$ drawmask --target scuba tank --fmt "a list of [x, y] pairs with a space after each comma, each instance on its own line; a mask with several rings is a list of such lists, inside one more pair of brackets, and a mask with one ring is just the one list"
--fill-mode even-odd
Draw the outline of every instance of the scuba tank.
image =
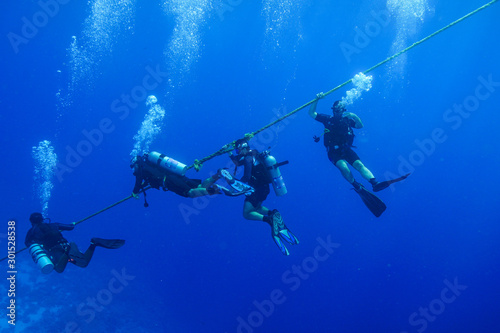
[[283, 165], [288, 163], [288, 161], [283, 162], [278, 164], [275, 158], [271, 155], [269, 151], [264, 151], [261, 155], [263, 163], [266, 169], [276, 195], [281, 196], [285, 195], [287, 192], [286, 186], [284, 182], [283, 178], [279, 169], [279, 166]]
[[185, 172], [188, 170], [186, 165], [171, 158], [163, 154], [154, 151], [144, 155], [147, 157], [147, 161], [155, 165], [162, 170], [168, 171], [178, 175], [184, 176]]
[[53, 270], [54, 266], [51, 260], [41, 245], [37, 243], [33, 243], [29, 248], [30, 255], [31, 255], [33, 260], [44, 274], [48, 274]]

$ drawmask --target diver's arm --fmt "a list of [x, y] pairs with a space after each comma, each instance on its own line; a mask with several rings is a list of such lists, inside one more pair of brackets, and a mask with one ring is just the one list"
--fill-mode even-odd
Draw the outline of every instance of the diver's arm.
[[133, 196], [138, 195], [140, 191], [143, 186], [143, 181], [142, 177], [138, 176], [136, 176], [136, 179], [132, 193]]
[[234, 155], [230, 152], [230, 157], [233, 162], [237, 167], [243, 165], [244, 167], [244, 175], [239, 181], [247, 183], [250, 181], [252, 172], [253, 164], [253, 155], [251, 151], [244, 156], [240, 155]]
[[316, 100], [311, 104], [308, 114], [314, 119], [316, 119], [317, 115], [316, 109], [318, 100]]
[[25, 243], [26, 247], [28, 247], [33, 243], [35, 243], [35, 241], [33, 233], [33, 229], [30, 229], [27, 234], [25, 238]]
[[250, 181], [252, 172], [253, 164], [253, 156], [251, 155], [246, 155], [244, 161], [244, 176], [239, 180], [242, 182], [247, 183]]
[[317, 115], [318, 115], [316, 111], [317, 104], [318, 100], [324, 97], [324, 94], [321, 92], [316, 95], [316, 97], [315, 101], [311, 104], [308, 114], [314, 119], [316, 119]]
[[343, 116], [350, 119], [354, 121], [355, 125], [354, 128], [359, 129], [361, 129], [363, 126], [363, 124], [360, 118], [355, 114], [350, 112], [345, 112]]
[[241, 165], [240, 164], [238, 157], [238, 155], [237, 154], [233, 154], [233, 152], [230, 152], [229, 155], [230, 158], [233, 163], [237, 166]]
[[143, 168], [141, 164], [140, 166], [140, 162], [139, 162], [134, 165], [134, 170], [133, 174], [136, 178], [133, 190], [132, 191], [132, 195], [136, 198], [138, 198], [137, 194], [138, 195], [143, 186], [143, 182], [144, 178], [143, 173]]

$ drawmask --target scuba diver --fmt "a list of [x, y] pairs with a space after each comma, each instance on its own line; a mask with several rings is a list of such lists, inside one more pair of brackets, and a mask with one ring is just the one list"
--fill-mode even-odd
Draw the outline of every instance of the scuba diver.
[[[237, 196], [254, 191], [251, 187], [234, 180], [224, 169], [219, 169], [216, 174], [204, 180], [203, 182], [199, 179], [193, 179], [189, 178], [184, 175], [187, 169], [186, 165], [164, 155], [154, 151], [133, 158], [130, 167], [134, 170], [133, 173], [136, 178], [136, 181], [132, 193], [134, 197], [138, 198], [138, 194], [147, 186], [157, 189], [161, 188], [165, 191], [169, 190], [183, 197], [192, 198], [223, 193], [229, 196]], [[219, 178], [223, 178], [231, 185], [230, 189], [226, 188], [215, 183]], [[145, 205], [147, 208], [147, 201]]]
[[[372, 186], [374, 192], [380, 191], [388, 187], [392, 184], [403, 180], [409, 176], [409, 173], [399, 178], [380, 182], [378, 182], [372, 173], [361, 161], [356, 152], [352, 149], [354, 137], [353, 128], [358, 129], [362, 128], [363, 124], [361, 120], [356, 114], [346, 111], [345, 106], [341, 101], [336, 101], [331, 108], [333, 112], [332, 116], [325, 114], [317, 114], [316, 109], [318, 100], [324, 97], [323, 92], [316, 95], [316, 99], [311, 105], [309, 111], [309, 115], [314, 119], [324, 125], [324, 145], [326, 148], [329, 160], [339, 169], [343, 177], [353, 186], [354, 190], [358, 193], [365, 204], [377, 218], [386, 210], [386, 204], [374, 194], [365, 189], [363, 185], [355, 180], [348, 166], [348, 163], [358, 171], [364, 179], [368, 180]], [[314, 141], [319, 142], [320, 138], [314, 135]]]
[[287, 191], [278, 167], [287, 163], [288, 161], [277, 164], [275, 159], [270, 155], [268, 151], [260, 153], [256, 150], [250, 148], [248, 141], [244, 139], [240, 139], [235, 142], [234, 155], [231, 151], [230, 157], [236, 167], [244, 165], [244, 174], [240, 181], [253, 187], [255, 191], [246, 197], [244, 203], [243, 215], [245, 219], [250, 220], [263, 221], [271, 225], [272, 237], [274, 241], [284, 255], [289, 255], [289, 252], [283, 243], [285, 241], [293, 245], [298, 244], [299, 241], [284, 223], [280, 213], [277, 209], [271, 210], [261, 205], [270, 192], [270, 188], [269, 184], [272, 183], [275, 191], [278, 196], [284, 195]]
[[54, 270], [59, 273], [63, 272], [68, 262], [83, 268], [88, 265], [97, 246], [109, 249], [117, 249], [124, 245], [125, 240], [117, 239], [110, 239], [92, 238], [91, 243], [85, 253], [80, 252], [77, 246], [74, 242], [69, 243], [62, 235], [61, 231], [74, 230], [75, 224], [71, 224], [49, 223], [44, 223], [44, 219], [41, 213], [36, 212], [31, 214], [29, 219], [32, 225], [31, 229], [27, 233], [25, 241], [25, 245], [28, 247], [33, 259], [43, 273], [47, 274]]

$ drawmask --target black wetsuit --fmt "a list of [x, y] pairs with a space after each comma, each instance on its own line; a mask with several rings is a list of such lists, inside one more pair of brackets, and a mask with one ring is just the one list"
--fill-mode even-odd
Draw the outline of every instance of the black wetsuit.
[[42, 245], [54, 265], [54, 270], [59, 273], [63, 272], [68, 262], [70, 262], [80, 267], [86, 267], [91, 259], [96, 245], [91, 245], [84, 254], [80, 252], [76, 244], [72, 242], [70, 243], [62, 236], [61, 231], [74, 230], [74, 225], [55, 223], [39, 223], [33, 225], [26, 235], [25, 244], [28, 247], [35, 243]]
[[318, 114], [315, 119], [323, 124], [328, 131], [324, 135], [324, 145], [327, 150], [329, 160], [335, 165], [340, 159], [345, 160], [352, 165], [354, 161], [359, 160], [359, 156], [351, 149], [354, 138], [354, 134], [352, 128], [355, 127], [355, 121], [346, 117], [337, 117], [324, 114]]
[[136, 180], [133, 191], [135, 194], [139, 193], [142, 188], [149, 185], [153, 188], [158, 189], [161, 187], [165, 190], [169, 190], [183, 197], [189, 197], [189, 191], [198, 187], [203, 182], [199, 179], [191, 179], [185, 176], [178, 175], [173, 173], [160, 170], [159, 168], [146, 161], [144, 157], [138, 157], [137, 160], [133, 166], [134, 170], [134, 176], [136, 176]]
[[271, 182], [265, 168], [264, 164], [260, 160], [258, 151], [254, 150], [249, 150], [251, 151], [244, 156], [239, 155], [232, 157], [233, 162], [238, 166], [244, 165], [244, 176], [239, 180], [253, 187], [254, 191], [251, 195], [246, 197], [245, 201], [249, 202], [256, 208], [258, 208], [270, 193], [270, 187], [269, 185]]

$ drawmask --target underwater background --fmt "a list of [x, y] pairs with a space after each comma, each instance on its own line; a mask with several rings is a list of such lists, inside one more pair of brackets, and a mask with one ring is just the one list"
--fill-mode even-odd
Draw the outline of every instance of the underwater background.
[[[98, 248], [90, 265], [84, 269], [69, 264], [63, 274], [42, 275], [26, 250], [16, 256], [16, 326], [8, 324], [8, 280], [2, 282], [0, 332], [382, 332], [498, 332], [500, 325], [500, 250], [499, 139], [500, 106], [499, 26], [500, 4], [494, 4], [369, 73], [372, 86], [347, 108], [361, 117], [365, 128], [355, 131], [356, 152], [380, 181], [411, 172], [411, 177], [377, 194], [389, 206], [380, 218], [374, 217], [328, 159], [323, 145], [312, 140], [324, 127], [307, 115], [307, 108], [255, 137], [250, 144], [260, 150], [270, 147], [277, 160], [291, 162], [281, 168], [289, 193], [279, 198], [272, 192], [263, 205], [278, 210], [301, 244], [288, 247], [291, 256], [283, 256], [272, 240], [268, 224], [242, 219], [243, 198], [219, 196], [189, 199], [155, 189], [147, 191], [148, 209], [142, 199], [131, 199], [78, 225], [64, 236], [84, 250], [92, 237], [127, 239], [124, 247], [114, 251]], [[135, 179], [129, 166], [132, 152], [159, 151], [188, 165], [310, 101], [415, 42], [485, 4], [486, 0], [450, 1], [414, 0], [363, 1], [191, 0], [149, 1], [123, 0], [4, 1], [1, 17], [1, 65], [0, 119], [2, 146], [1, 215], [0, 245], [7, 256], [7, 221], [16, 220], [17, 250], [23, 248], [31, 212], [40, 211], [54, 222], [69, 223], [86, 217], [130, 195]], [[200, 172], [189, 170], [186, 176], [204, 179], [222, 167], [234, 168], [226, 154], [206, 162]], [[319, 101], [317, 112], [329, 114], [332, 103], [355, 86], [349, 84]], [[356, 171], [354, 177], [370, 188]], [[7, 278], [7, 261], [1, 262]]]

